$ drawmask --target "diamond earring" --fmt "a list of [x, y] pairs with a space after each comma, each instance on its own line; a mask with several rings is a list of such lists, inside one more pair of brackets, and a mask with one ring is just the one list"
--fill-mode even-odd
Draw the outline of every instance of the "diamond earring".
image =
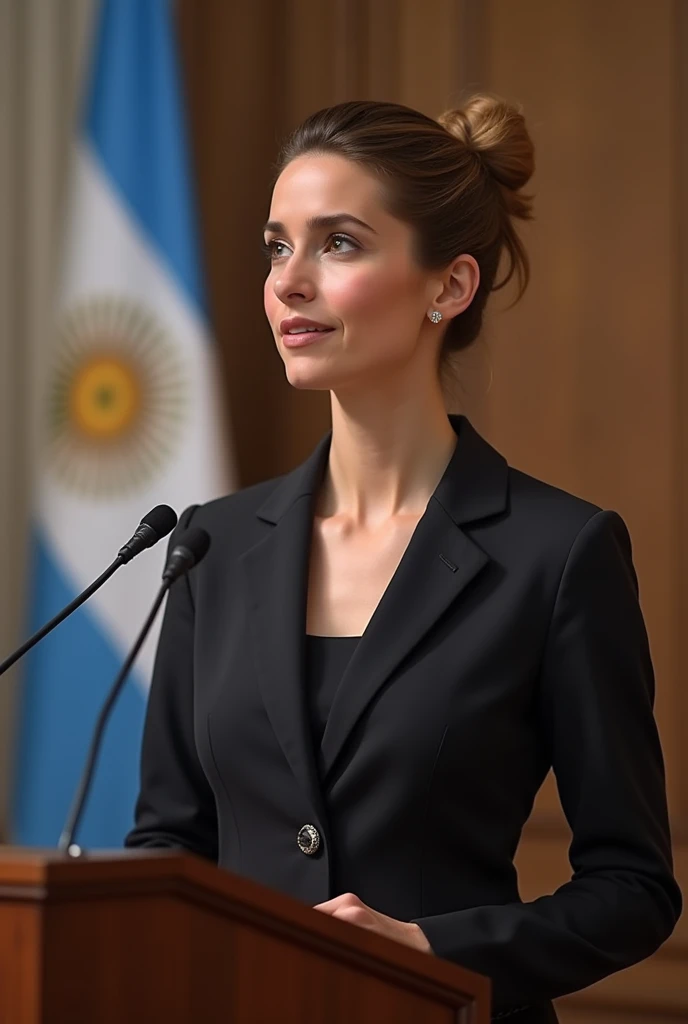
[[439, 323], [443, 318], [442, 313], [434, 309], [429, 315], [429, 319], [435, 324]]

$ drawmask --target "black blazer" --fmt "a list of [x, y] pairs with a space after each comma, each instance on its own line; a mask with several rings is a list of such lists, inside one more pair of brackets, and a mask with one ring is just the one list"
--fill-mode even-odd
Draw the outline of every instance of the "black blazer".
[[[458, 446], [339, 684], [317, 758], [310, 737], [303, 687], [308, 558], [316, 494], [327, 463], [331, 432], [297, 470], [184, 513], [171, 542], [190, 521], [208, 531], [213, 542], [206, 559], [170, 592], [158, 649], [143, 742], [141, 790], [129, 846], [180, 846], [313, 905], [348, 890], [382, 913], [421, 925], [436, 953], [492, 978], [494, 1014], [530, 1005], [514, 1022], [554, 1020], [546, 1001], [590, 984], [651, 954], [672, 933], [682, 902], [672, 871], [662, 755], [652, 711], [654, 682], [627, 531], [622, 518], [513, 469], [462, 417], [450, 415]], [[520, 902], [513, 856], [538, 790], [551, 765], [572, 834], [572, 879], [556, 892], [529, 903]], [[317, 854], [302, 853], [296, 834], [308, 822], [322, 838]]]

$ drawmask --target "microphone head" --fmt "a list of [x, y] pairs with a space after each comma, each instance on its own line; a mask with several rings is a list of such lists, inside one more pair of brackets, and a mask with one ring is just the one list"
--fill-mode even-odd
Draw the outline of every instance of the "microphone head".
[[175, 527], [178, 521], [177, 516], [173, 509], [167, 505], [158, 505], [146, 514], [141, 521], [141, 525], [145, 525], [151, 528], [156, 535], [156, 539], [159, 540], [168, 535]]
[[158, 505], [144, 516], [132, 537], [119, 551], [117, 560], [118, 564], [126, 564], [142, 551], [153, 546], [161, 539], [172, 531], [177, 523], [177, 516], [173, 509], [166, 505]]
[[190, 565], [196, 565], [204, 558], [210, 546], [211, 541], [208, 533], [204, 529], [197, 527], [190, 527], [180, 535], [176, 546], [186, 548], [193, 560]]
[[200, 527], [190, 527], [182, 532], [177, 539], [174, 547], [171, 552], [163, 574], [163, 580], [171, 586], [174, 581], [186, 573], [203, 559], [210, 546], [210, 535]]

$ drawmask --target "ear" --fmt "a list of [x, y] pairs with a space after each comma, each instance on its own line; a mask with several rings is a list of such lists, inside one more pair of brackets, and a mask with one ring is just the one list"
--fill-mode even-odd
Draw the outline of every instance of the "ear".
[[479, 285], [480, 277], [480, 271], [477, 262], [474, 257], [468, 254], [462, 254], [455, 259], [445, 272], [441, 280], [441, 289], [439, 293], [435, 292], [435, 297], [428, 312], [435, 309], [442, 313], [445, 322], [463, 312], [470, 304]]

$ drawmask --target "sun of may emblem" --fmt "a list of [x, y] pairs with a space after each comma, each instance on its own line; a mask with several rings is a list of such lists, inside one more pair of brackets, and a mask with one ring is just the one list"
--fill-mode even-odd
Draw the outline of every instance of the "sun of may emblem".
[[61, 318], [56, 356], [49, 388], [49, 462], [65, 486], [91, 496], [113, 497], [127, 494], [150, 482], [174, 449], [186, 411], [184, 375], [179, 353], [152, 312], [141, 305], [117, 296], [95, 296], [70, 308]]

